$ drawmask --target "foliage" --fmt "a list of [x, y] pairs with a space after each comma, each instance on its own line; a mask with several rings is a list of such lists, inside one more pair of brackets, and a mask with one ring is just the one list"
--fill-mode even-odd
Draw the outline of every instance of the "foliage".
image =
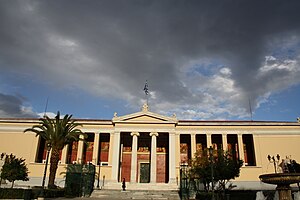
[[[32, 189], [28, 189], [12, 188], [0, 188], [0, 199], [29, 199], [29, 197], [28, 197], [30, 194], [30, 199], [37, 199], [39, 196], [42, 189], [41, 187], [33, 187]], [[48, 198], [64, 197], [64, 189], [45, 189], [45, 197]]]
[[208, 192], [209, 190], [209, 186], [212, 180], [212, 173], [211, 169], [213, 169], [213, 181], [214, 185], [218, 185], [218, 189], [225, 191], [226, 184], [232, 179], [234, 179], [239, 176], [241, 166], [243, 165], [243, 161], [232, 156], [229, 152], [221, 150], [214, 150], [211, 156], [208, 154], [207, 149], [203, 151], [197, 151], [194, 158], [191, 162], [191, 172], [190, 176], [193, 178], [200, 178], [204, 185], [204, 189]]
[[14, 181], [17, 180], [27, 181], [29, 180], [28, 175], [28, 169], [25, 163], [25, 159], [19, 158], [15, 158], [17, 157], [12, 154], [8, 155], [6, 155], [4, 164], [2, 168], [1, 175], [1, 179], [4, 179], [9, 181], [12, 182], [12, 189], [14, 185]]
[[[36, 133], [36, 136], [41, 136], [46, 142], [46, 146], [50, 146], [52, 148], [50, 161], [50, 172], [48, 186], [50, 188], [54, 188], [56, 187], [54, 183], [59, 160], [60, 151], [64, 148], [65, 145], [70, 144], [74, 141], [83, 140], [87, 136], [79, 129], [76, 128], [82, 125], [72, 119], [72, 115], [65, 115], [61, 120], [59, 111], [57, 115], [52, 119], [47, 116], [39, 119], [39, 124], [25, 130], [24, 132], [32, 132]], [[83, 135], [84, 137], [82, 140], [79, 135]]]
[[23, 195], [24, 189], [10, 188], [0, 188], [0, 199], [22, 199], [23, 197]]

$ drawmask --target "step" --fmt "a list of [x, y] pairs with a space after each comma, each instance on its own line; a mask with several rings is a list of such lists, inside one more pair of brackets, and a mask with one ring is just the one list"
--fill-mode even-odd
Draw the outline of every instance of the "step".
[[[168, 190], [173, 190], [177, 191], [178, 189], [178, 185], [174, 184], [162, 183], [126, 183], [126, 190], [165, 190], [170, 191]], [[112, 183], [107, 183], [103, 188], [103, 189], [116, 190], [122, 189], [122, 183], [118, 183], [116, 182], [114, 183], [110, 182]]]
[[92, 197], [102, 199], [146, 199], [165, 200], [180, 200], [180, 198], [177, 190], [169, 190], [171, 191], [163, 190], [145, 190], [145, 187], [144, 190], [128, 190], [124, 191], [120, 190], [109, 190], [105, 189], [99, 190], [94, 190], [91, 196]]

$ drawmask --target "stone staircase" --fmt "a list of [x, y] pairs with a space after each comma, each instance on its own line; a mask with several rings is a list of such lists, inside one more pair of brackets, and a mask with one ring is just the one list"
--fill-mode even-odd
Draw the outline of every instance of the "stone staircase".
[[94, 190], [91, 196], [92, 198], [103, 199], [113, 200], [126, 199], [145, 200], [143, 199], [150, 200], [180, 200], [180, 198], [177, 190], [149, 190], [145, 187], [144, 186], [143, 190], [129, 190], [123, 191], [119, 189], [120, 190], [101, 189], [103, 190]]
[[[170, 190], [177, 191], [179, 186], [175, 183], [171, 184], [165, 183], [134, 183], [126, 182], [126, 190], [162, 190]], [[118, 182], [110, 182], [106, 184], [102, 189], [111, 190], [121, 190], [122, 188], [122, 183]]]

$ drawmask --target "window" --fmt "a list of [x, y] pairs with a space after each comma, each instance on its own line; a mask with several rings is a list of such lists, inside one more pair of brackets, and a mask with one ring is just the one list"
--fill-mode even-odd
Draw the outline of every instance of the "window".
[[243, 144], [244, 154], [244, 162], [246, 166], [256, 166], [255, 153], [255, 151], [253, 139], [253, 135], [251, 134], [246, 134], [242, 135]]
[[100, 159], [96, 162], [99, 164], [99, 162], [108, 162], [109, 151], [110, 139], [110, 134], [108, 133], [101, 133], [100, 136], [100, 145], [98, 158]]
[[181, 134], [180, 137], [180, 159], [181, 163], [185, 163], [186, 162], [190, 159], [191, 159], [191, 147], [190, 149], [191, 143], [191, 138], [190, 134]]

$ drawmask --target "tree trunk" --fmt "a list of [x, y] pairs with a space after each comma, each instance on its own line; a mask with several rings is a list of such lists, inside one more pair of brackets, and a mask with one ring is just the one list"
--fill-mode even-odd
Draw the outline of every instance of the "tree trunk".
[[14, 185], [14, 181], [12, 181], [12, 185], [11, 187], [12, 189]]
[[54, 183], [55, 181], [56, 174], [58, 166], [59, 158], [59, 150], [56, 148], [52, 148], [51, 156], [50, 161], [50, 172], [49, 177], [48, 188], [54, 188], [56, 187]]

